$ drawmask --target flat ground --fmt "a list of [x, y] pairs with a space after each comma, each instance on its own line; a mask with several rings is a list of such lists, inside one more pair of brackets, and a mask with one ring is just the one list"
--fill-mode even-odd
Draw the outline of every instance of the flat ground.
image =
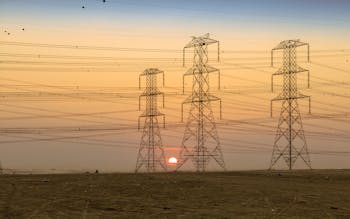
[[129, 174], [73, 174], [51, 175], [6, 175], [0, 176], [0, 218], [115, 218], [256, 218], [350, 218], [350, 170], [315, 170], [311, 171], [275, 172], [261, 171], [232, 172], [196, 174], [197, 173]]

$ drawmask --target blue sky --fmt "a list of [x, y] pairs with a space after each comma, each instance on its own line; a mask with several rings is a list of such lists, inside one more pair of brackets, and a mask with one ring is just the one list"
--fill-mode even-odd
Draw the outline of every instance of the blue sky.
[[[23, 26], [34, 31], [48, 33], [75, 35], [74, 41], [83, 33], [91, 35], [100, 35], [98, 42], [111, 41], [109, 37], [103, 38], [113, 32], [115, 40], [118, 36], [131, 37], [137, 36], [152, 38], [160, 35], [183, 38], [209, 32], [214, 34], [227, 42], [231, 41], [248, 40], [245, 44], [254, 47], [258, 42], [262, 42], [262, 46], [272, 46], [263, 43], [270, 40], [277, 42], [287, 38], [305, 39], [318, 48], [325, 46], [342, 48], [350, 46], [348, 42], [350, 14], [350, 1], [340, 0], [331, 1], [319, 0], [254, 0], [248, 1], [238, 0], [234, 1], [224, 0], [213, 1], [203, 0], [188, 1], [184, 0], [173, 1], [155, 0], [151, 1], [109, 0], [105, 3], [100, 0], [62, 0], [58, 1], [38, 0], [0, 0], [0, 18], [1, 22], [0, 30], [9, 29], [9, 31], [17, 31], [19, 27]], [[33, 32], [32, 39], [39, 41], [47, 41], [48, 37], [44, 39], [36, 39]], [[27, 40], [23, 37], [11, 38], [13, 40]], [[59, 39], [50, 39], [53, 43]]]
[[[58, 1], [32, 0], [0, 0], [0, 7], [1, 17], [9, 18], [13, 19], [30, 16], [40, 18], [50, 17], [51, 21], [75, 18], [88, 14], [90, 18], [104, 17], [112, 19], [122, 18], [126, 21], [140, 18], [171, 19], [175, 19], [193, 18], [197, 20], [203, 20], [207, 22], [211, 20], [214, 22], [236, 19], [241, 22], [253, 20], [263, 22], [285, 22], [291, 24], [299, 24], [310, 25], [314, 24], [335, 25], [341, 27], [347, 27], [350, 20], [350, 1], [340, 0], [331, 1], [319, 0], [296, 0], [292, 1], [282, 0], [272, 0], [230, 1], [226, 0], [212, 1], [205, 0], [201, 1], [187, 1], [183, 0], [175, 1], [162, 1], [158, 0], [150, 1], [140, 1], [110, 0], [105, 3], [100, 0], [62, 0]], [[85, 6], [85, 10], [81, 10], [81, 6]]]

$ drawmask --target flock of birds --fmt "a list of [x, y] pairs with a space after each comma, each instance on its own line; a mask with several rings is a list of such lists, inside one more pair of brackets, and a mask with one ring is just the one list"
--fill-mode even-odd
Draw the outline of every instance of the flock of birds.
[[[83, 4], [82, 9], [85, 9], [85, 6]], [[105, 1], [107, 0], [102, 0], [103, 3], [107, 2]]]
[[[12, 33], [6, 30], [4, 30], [4, 33], [8, 35], [12, 35], [10, 34]], [[25, 31], [25, 29], [23, 28], [20, 30]]]
[[[4, 33], [8, 35], [12, 35], [10, 34], [12, 33], [6, 30], [4, 30]], [[103, 3], [106, 3], [106, 0], [102, 0]], [[85, 7], [83, 4], [82, 9], [85, 9]], [[23, 28], [20, 30], [25, 31], [25, 29]]]

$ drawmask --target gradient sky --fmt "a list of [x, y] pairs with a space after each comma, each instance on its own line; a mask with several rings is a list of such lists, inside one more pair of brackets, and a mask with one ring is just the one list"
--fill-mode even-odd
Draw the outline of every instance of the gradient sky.
[[[65, 1], [36, 1], [2, 0], [0, 10], [3, 29], [7, 28], [11, 31], [16, 32], [20, 26], [25, 26], [29, 30], [35, 30], [37, 34], [49, 36], [54, 40], [63, 35], [70, 35], [68, 39], [64, 36], [62, 40], [74, 42], [79, 39], [81, 43], [92, 43], [88, 39], [98, 39], [100, 44], [106, 44], [106, 35], [118, 33], [119, 36], [142, 36], [147, 39], [156, 36], [161, 36], [162, 38], [195, 35], [210, 31], [218, 35], [228, 36], [221, 40], [233, 45], [240, 44], [236, 41], [245, 39], [254, 42], [259, 42], [255, 34], [259, 33], [259, 40], [263, 42], [282, 39], [287, 36], [295, 38], [311, 39], [315, 40], [314, 46], [320, 47], [327, 43], [331, 47], [341, 47], [339, 43], [346, 43], [346, 38], [349, 34], [349, 24], [350, 16], [348, 12], [350, 5], [349, 1], [318, 1], [314, 0], [280, 1], [275, 0], [261, 1], [156, 1], [149, 2], [143, 1], [124, 1], [114, 0], [103, 3], [97, 0]], [[38, 41], [42, 40], [37, 36], [28, 36], [23, 37]], [[95, 35], [83, 39], [79, 33], [84, 33], [88, 35]], [[258, 47], [262, 43], [252, 45], [245, 45], [245, 47]], [[80, 8], [85, 5], [85, 9]], [[165, 46], [160, 43], [160, 47]]]
[[[24, 127], [27, 132], [44, 128], [72, 127], [78, 129], [85, 126], [112, 127], [137, 124], [137, 117], [142, 113], [138, 110], [138, 75], [147, 67], [158, 67], [166, 72], [166, 87], [164, 91], [170, 94], [181, 91], [182, 75], [186, 70], [182, 65], [182, 48], [190, 40], [190, 36], [210, 33], [213, 38], [220, 40], [222, 59], [220, 63], [215, 62], [215, 47], [210, 50], [211, 65], [222, 69], [222, 84], [226, 91], [212, 91], [223, 99], [223, 116], [228, 120], [264, 121], [275, 128], [278, 118], [269, 118], [269, 100], [278, 94], [269, 91], [271, 74], [278, 69], [269, 67], [269, 50], [284, 39], [300, 39], [311, 44], [311, 63], [305, 63], [305, 49], [300, 50], [299, 64], [311, 71], [312, 89], [305, 89], [305, 75], [298, 76], [301, 91], [312, 96], [313, 115], [340, 114], [339, 120], [305, 119], [305, 128], [310, 150], [350, 151], [348, 145], [350, 139], [349, 108], [349, 71], [350, 27], [350, 1], [342, 0], [261, 0], [245, 1], [241, 0], [197, 1], [143, 1], [109, 0], [105, 3], [98, 0], [62, 0], [58, 1], [30, 0], [0, 0], [0, 79], [4, 98], [0, 105], [2, 137], [0, 149], [0, 158], [5, 168], [24, 169], [40, 169], [77, 170], [97, 168], [108, 171], [133, 171], [140, 133], [136, 131], [126, 134], [120, 132], [94, 138], [90, 137], [68, 141], [39, 141], [15, 143], [5, 143], [14, 140], [55, 136], [87, 135], [92, 133], [49, 133], [44, 137], [45, 132], [20, 133]], [[262, 129], [253, 125], [236, 125], [230, 127], [218, 126], [224, 150], [240, 150], [246, 145], [241, 140], [251, 140], [272, 145], [275, 129]], [[242, 154], [238, 152], [225, 154], [228, 169], [260, 169], [269, 166], [270, 153]], [[103, 50], [65, 49], [46, 47], [5, 45], [9, 42], [56, 44], [80, 46], [156, 49], [169, 49], [169, 52], [155, 52]], [[318, 155], [313, 154], [314, 168], [350, 168], [349, 156]], [[163, 140], [169, 156], [176, 156], [181, 142], [183, 127], [164, 130]], [[180, 103], [186, 96], [179, 95], [169, 96], [164, 111], [170, 124], [180, 121]], [[40, 92], [63, 93], [95, 93], [92, 102], [50, 95], [34, 96]], [[118, 92], [130, 97], [115, 101], [114, 97], [98, 96], [102, 92]], [[77, 116], [65, 114], [93, 113], [124, 110], [129, 112], [87, 116]], [[100, 140], [107, 141], [109, 145], [128, 145], [132, 148], [98, 147]], [[301, 112], [307, 117], [306, 102], [300, 101]], [[279, 104], [275, 104], [275, 115], [278, 115]], [[83, 58], [70, 59], [66, 56], [78, 56]], [[97, 101], [98, 97], [111, 102]], [[10, 128], [16, 133], [8, 134]], [[330, 138], [322, 139], [321, 134]], [[81, 141], [90, 142], [85, 146]], [[59, 56], [54, 59], [47, 56]], [[190, 86], [190, 79], [185, 86]], [[191, 56], [187, 55], [189, 64]], [[216, 84], [215, 77], [211, 80]]]

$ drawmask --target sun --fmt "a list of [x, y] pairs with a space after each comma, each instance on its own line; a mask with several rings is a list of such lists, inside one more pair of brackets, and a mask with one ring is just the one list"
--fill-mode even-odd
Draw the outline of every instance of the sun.
[[175, 157], [171, 157], [168, 159], [168, 163], [171, 164], [177, 164], [178, 163], [178, 159]]

